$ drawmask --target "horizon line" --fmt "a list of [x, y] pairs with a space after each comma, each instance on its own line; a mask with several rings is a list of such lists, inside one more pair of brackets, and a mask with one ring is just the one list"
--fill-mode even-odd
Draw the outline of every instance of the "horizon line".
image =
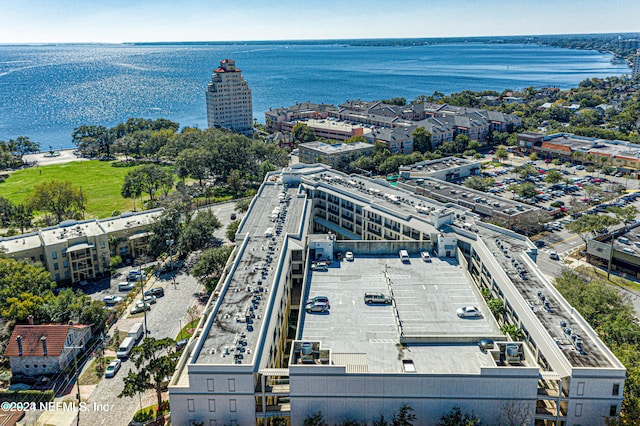
[[168, 40], [162, 41], [125, 41], [119, 42], [97, 41], [69, 41], [59, 42], [55, 41], [47, 42], [14, 42], [4, 43], [0, 42], [0, 46], [40, 46], [63, 45], [133, 45], [156, 44], [207, 44], [266, 43], [274, 42], [281, 43], [288, 42], [293, 43], [316, 42], [331, 42], [344, 41], [351, 42], [355, 41], [414, 40], [466, 40], [473, 39], [520, 38], [527, 38], [581, 36], [594, 36], [629, 35], [640, 36], [640, 32], [606, 32], [602, 33], [570, 33], [536, 34], [498, 35], [449, 36], [438, 37], [434, 36], [424, 37], [373, 37], [351, 38], [335, 38], [329, 39], [325, 38], [293, 39], [275, 39], [253, 40], [210, 40], [172, 41]]

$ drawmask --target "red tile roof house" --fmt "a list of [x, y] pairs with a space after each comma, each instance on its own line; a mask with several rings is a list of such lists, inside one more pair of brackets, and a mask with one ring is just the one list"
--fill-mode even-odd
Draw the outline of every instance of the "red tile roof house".
[[62, 325], [57, 324], [37, 325], [16, 325], [14, 329], [4, 355], [9, 358], [13, 379], [26, 378], [38, 378], [44, 375], [51, 375], [64, 370], [73, 360], [75, 350], [76, 356], [83, 352], [91, 336], [91, 325], [74, 324], [70, 323]]

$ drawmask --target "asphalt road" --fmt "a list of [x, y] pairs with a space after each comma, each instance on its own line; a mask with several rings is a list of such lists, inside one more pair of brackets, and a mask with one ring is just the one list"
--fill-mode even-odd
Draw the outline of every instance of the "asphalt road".
[[[206, 302], [206, 298], [201, 298], [204, 288], [190, 275], [182, 271], [175, 275], [175, 286], [172, 274], [165, 274], [155, 280], [151, 279], [151, 285], [146, 285], [146, 289], [159, 286], [165, 288], [165, 296], [158, 299], [147, 314], [147, 323], [150, 337], [159, 338], [169, 337], [175, 339], [181, 328], [187, 321], [185, 314], [192, 305], [198, 306], [200, 312]], [[116, 398], [124, 387], [123, 380], [129, 371], [136, 371], [136, 367], [131, 360], [126, 360], [114, 379], [104, 379], [100, 381], [87, 400], [89, 411], [81, 414], [81, 425], [127, 425], [133, 415], [140, 407], [140, 397], [126, 398]], [[122, 331], [127, 331], [136, 322], [144, 321], [144, 316], [139, 314], [120, 319], [115, 327]], [[151, 391], [142, 396], [142, 406], [147, 406], [156, 402], [155, 393]], [[106, 406], [110, 407], [110, 411], [103, 411], [99, 409]], [[95, 402], [99, 410], [93, 410]]]

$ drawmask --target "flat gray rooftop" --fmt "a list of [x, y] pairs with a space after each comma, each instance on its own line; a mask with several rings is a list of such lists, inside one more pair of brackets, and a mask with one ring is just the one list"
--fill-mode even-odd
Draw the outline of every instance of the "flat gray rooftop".
[[[366, 371], [373, 372], [403, 372], [402, 359], [412, 359], [418, 372], [440, 372], [479, 373], [480, 367], [492, 365], [492, 360], [480, 352], [476, 343], [480, 338], [502, 335], [490, 313], [479, 319], [461, 319], [455, 314], [458, 308], [468, 305], [482, 306], [464, 272], [454, 259], [435, 259], [430, 263], [424, 263], [416, 253], [412, 254], [410, 263], [403, 264], [397, 256], [362, 257], [355, 253], [355, 262], [333, 262], [328, 271], [313, 271], [310, 275], [308, 296], [324, 295], [330, 298], [330, 314], [303, 312], [301, 340], [308, 341], [320, 341], [322, 348], [331, 349], [332, 354], [366, 354]], [[365, 292], [378, 292], [393, 296], [395, 305], [365, 305], [363, 298]], [[400, 345], [401, 336], [416, 338], [421, 344]]]
[[[278, 266], [278, 261], [282, 253], [287, 233], [298, 234], [306, 197], [297, 198], [298, 188], [285, 188], [281, 185], [271, 184], [264, 184], [255, 202], [239, 232], [249, 235], [249, 242], [237, 261], [237, 268], [230, 280], [226, 291], [216, 303], [218, 307], [217, 314], [209, 319], [210, 327], [195, 361], [199, 364], [252, 364], [260, 336], [267, 319], [267, 302], [275, 282], [279, 279], [282, 272]], [[271, 215], [275, 208], [281, 209], [277, 219], [272, 219]], [[264, 234], [269, 227], [272, 233], [268, 236]], [[283, 194], [283, 202], [278, 198]]]
[[538, 207], [532, 206], [485, 192], [473, 190], [464, 186], [451, 183], [432, 178], [424, 178], [421, 185], [414, 181], [407, 182], [407, 184], [424, 190], [432, 194], [432, 197], [442, 202], [453, 202], [469, 208], [476, 206], [473, 210], [490, 215], [490, 211], [500, 212], [504, 215], [514, 216], [535, 211], [541, 211]]
[[[586, 367], [609, 368], [614, 367], [608, 357], [585, 330], [589, 326], [581, 319], [573, 315], [573, 307], [570, 312], [566, 305], [558, 300], [550, 290], [540, 274], [536, 274], [529, 266], [525, 260], [526, 252], [528, 248], [525, 242], [505, 234], [496, 232], [484, 227], [478, 227], [480, 235], [502, 269], [506, 272], [522, 299], [527, 302], [541, 324], [573, 367]], [[564, 331], [568, 326], [574, 335], [578, 335], [582, 340], [583, 351], [579, 351], [574, 344], [573, 338]], [[544, 295], [544, 301], [548, 302], [548, 309], [539, 295]], [[561, 322], [567, 323], [565, 327], [560, 326]]]

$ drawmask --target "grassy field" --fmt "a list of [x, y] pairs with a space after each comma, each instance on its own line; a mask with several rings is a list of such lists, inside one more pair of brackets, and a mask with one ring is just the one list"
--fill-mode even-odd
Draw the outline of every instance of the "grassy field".
[[[102, 218], [111, 216], [112, 212], [116, 210], [121, 212], [132, 210], [134, 206], [133, 200], [123, 198], [119, 193], [124, 180], [124, 176], [132, 169], [127, 167], [111, 167], [111, 163], [99, 161], [85, 161], [83, 162], [74, 162], [29, 168], [12, 173], [4, 182], [0, 183], [0, 196], [4, 197], [15, 203], [21, 203], [27, 198], [37, 184], [49, 181], [70, 181], [75, 186], [81, 187], [83, 192], [86, 196], [86, 218]], [[140, 200], [136, 200], [136, 208], [140, 209]]]

